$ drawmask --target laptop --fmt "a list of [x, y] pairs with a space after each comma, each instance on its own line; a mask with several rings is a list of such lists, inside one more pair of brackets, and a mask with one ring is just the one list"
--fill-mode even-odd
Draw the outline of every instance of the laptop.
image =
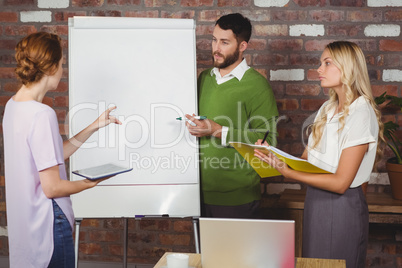
[[200, 239], [202, 268], [295, 268], [295, 222], [290, 220], [270, 220], [238, 219], [208, 218], [199, 218], [200, 232]]

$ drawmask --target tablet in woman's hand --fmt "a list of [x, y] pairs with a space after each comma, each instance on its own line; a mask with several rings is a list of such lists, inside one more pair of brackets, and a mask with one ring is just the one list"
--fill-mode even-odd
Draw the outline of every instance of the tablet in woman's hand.
[[111, 163], [110, 163], [102, 165], [93, 167], [79, 170], [72, 171], [72, 173], [86, 178], [92, 180], [100, 179], [102, 178], [114, 176], [119, 174], [131, 171], [133, 168], [122, 167]]

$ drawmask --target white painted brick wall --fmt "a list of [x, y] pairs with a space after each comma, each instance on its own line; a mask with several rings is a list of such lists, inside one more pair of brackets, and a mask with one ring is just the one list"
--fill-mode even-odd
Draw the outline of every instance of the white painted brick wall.
[[287, 35], [288, 32], [287, 25], [255, 25], [254, 27], [255, 31], [254, 31], [256, 35], [258, 35], [262, 36], [266, 35], [270, 36], [271, 35], [278, 36], [282, 35]]
[[273, 81], [303, 81], [304, 79], [304, 70], [302, 69], [289, 69], [287, 70], [271, 70], [270, 73], [270, 80]]
[[395, 37], [399, 36], [401, 31], [400, 26], [401, 25], [389, 24], [372, 24], [365, 27], [364, 34], [369, 37]]
[[49, 11], [21, 11], [20, 14], [21, 22], [51, 22], [51, 12]]
[[289, 35], [292, 36], [324, 36], [325, 32], [325, 30], [324, 25], [311, 24], [307, 25], [308, 24], [304, 25], [291, 25], [289, 29]]
[[254, 0], [254, 4], [259, 7], [283, 7], [287, 4], [288, 4], [290, 0]]
[[402, 6], [402, 0], [368, 0], [367, 4], [369, 8], [370, 7], [389, 7], [393, 6], [395, 7]]
[[7, 226], [3, 227], [2, 225], [0, 228], [0, 236], [8, 236], [8, 230]]
[[41, 8], [65, 8], [69, 7], [69, 0], [38, 0], [38, 7]]
[[386, 82], [402, 82], [402, 70], [390, 69], [384, 69], [383, 72], [383, 81]]
[[271, 195], [274, 194], [280, 194], [286, 189], [302, 190], [301, 189], [301, 185], [299, 184], [287, 184], [279, 183], [281, 184], [275, 183], [268, 183], [266, 187], [267, 194]]

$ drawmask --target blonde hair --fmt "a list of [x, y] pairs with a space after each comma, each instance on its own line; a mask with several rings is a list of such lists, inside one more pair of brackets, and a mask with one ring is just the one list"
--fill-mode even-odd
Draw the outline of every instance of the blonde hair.
[[[383, 133], [384, 126], [381, 120], [381, 113], [377, 105], [374, 100], [369, 79], [365, 57], [359, 46], [354, 43], [346, 41], [338, 41], [328, 44], [326, 47], [330, 54], [335, 65], [341, 71], [341, 82], [346, 95], [345, 102], [340, 112], [340, 119], [339, 117], [340, 127], [338, 131], [344, 129], [346, 117], [348, 115], [350, 106], [357, 97], [363, 96], [372, 107], [376, 115], [379, 127], [378, 142], [376, 158], [376, 163], [379, 161], [383, 153], [384, 138]], [[327, 121], [327, 113], [338, 105], [338, 97], [334, 89], [329, 89], [329, 100], [327, 105], [323, 109], [311, 127], [313, 140], [312, 148], [316, 148], [321, 140], [324, 128]]]

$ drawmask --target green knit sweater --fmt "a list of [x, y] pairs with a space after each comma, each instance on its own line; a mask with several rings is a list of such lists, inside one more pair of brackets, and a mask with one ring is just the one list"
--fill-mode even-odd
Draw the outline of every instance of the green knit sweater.
[[[258, 139], [262, 139], [266, 131], [270, 128], [270, 134], [267, 140], [269, 144], [276, 145], [276, 118], [278, 114], [276, 103], [272, 90], [266, 78], [252, 68], [245, 72], [241, 81], [234, 78], [218, 86], [215, 75], [211, 75], [211, 69], [203, 70], [198, 80], [199, 102], [199, 114], [204, 115], [219, 124], [229, 128], [227, 142], [232, 141], [250, 143], [254, 144]], [[200, 155], [201, 183], [203, 200], [206, 204], [231, 206], [245, 204], [261, 198], [260, 177], [236, 150], [229, 145], [221, 146], [221, 139], [213, 137], [201, 137], [200, 142]]]

